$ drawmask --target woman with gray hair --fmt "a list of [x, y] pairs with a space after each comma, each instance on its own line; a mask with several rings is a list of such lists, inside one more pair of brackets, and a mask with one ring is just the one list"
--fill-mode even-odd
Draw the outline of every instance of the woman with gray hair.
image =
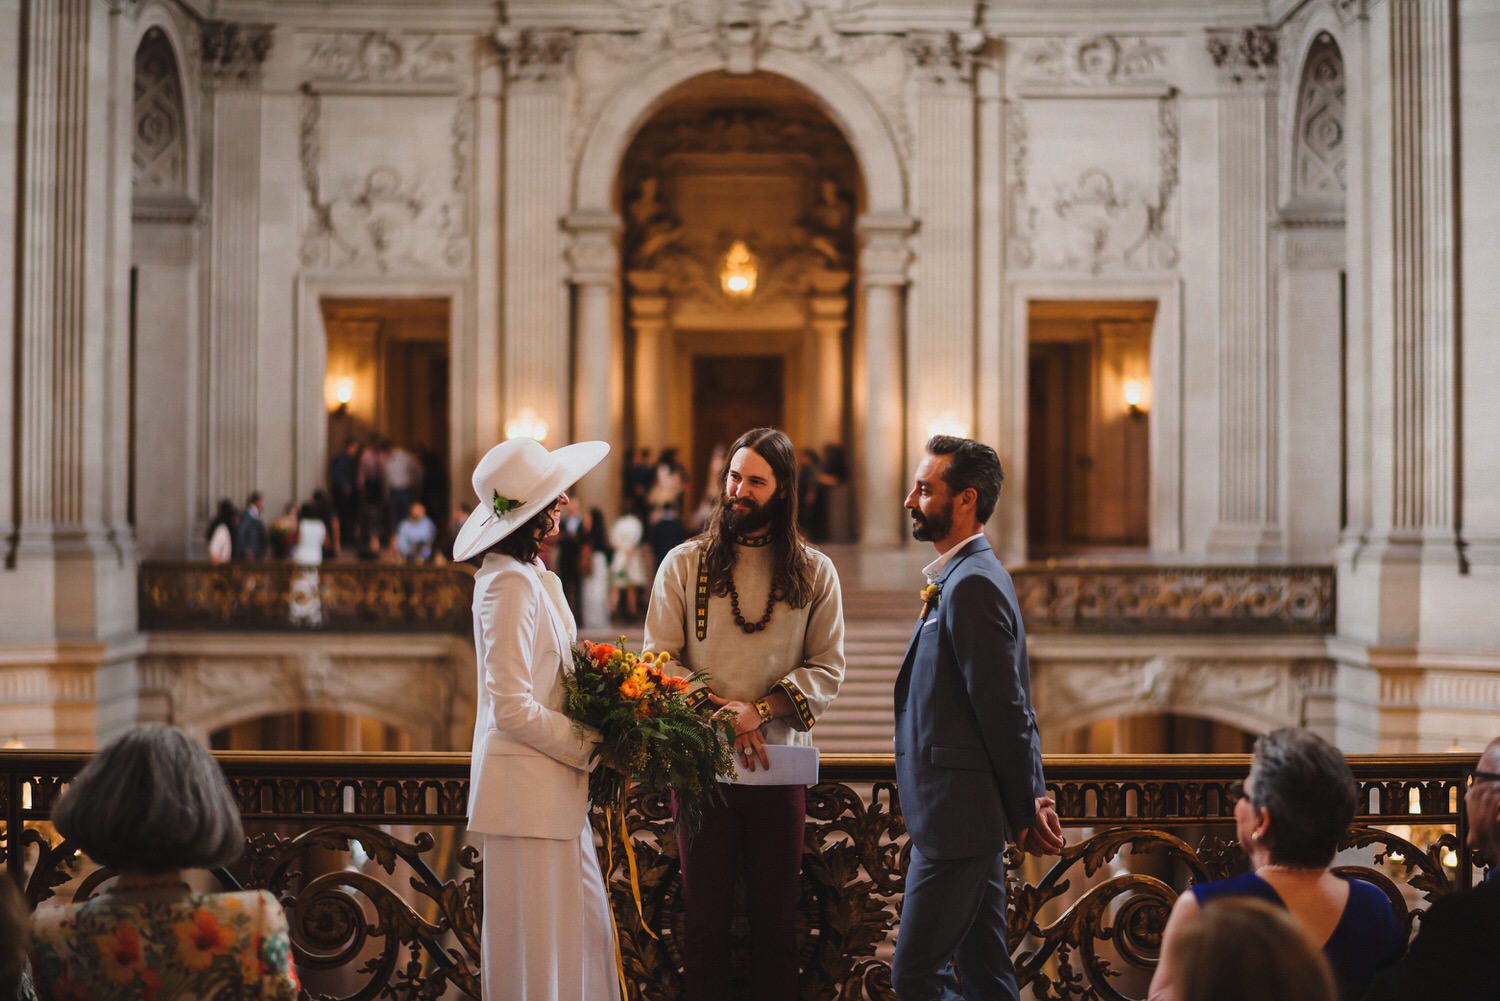
[[220, 767], [204, 747], [177, 728], [153, 725], [136, 728], [107, 745], [79, 772], [52, 811], [57, 831], [95, 862], [117, 871], [105, 892], [77, 904], [39, 909], [33, 924], [34, 977], [41, 998], [105, 1000], [148, 997], [163, 1001], [194, 1001], [222, 997], [250, 997], [288, 1001], [297, 997], [298, 983], [291, 964], [286, 918], [276, 899], [264, 891], [205, 894], [191, 891], [182, 870], [225, 866], [240, 856], [245, 841], [238, 811]]
[[1180, 896], [1165, 927], [1162, 959], [1150, 986], [1150, 1001], [1173, 999], [1173, 942], [1199, 920], [1202, 908], [1215, 900], [1254, 898], [1286, 910], [1321, 948], [1333, 971], [1343, 1001], [1360, 998], [1378, 972], [1400, 960], [1407, 941], [1389, 898], [1375, 885], [1335, 874], [1328, 869], [1356, 814], [1357, 788], [1347, 762], [1337, 749], [1310, 731], [1289, 728], [1272, 731], [1256, 741], [1250, 771], [1234, 811], [1238, 841], [1250, 861], [1251, 871], [1230, 879], [1202, 884]]

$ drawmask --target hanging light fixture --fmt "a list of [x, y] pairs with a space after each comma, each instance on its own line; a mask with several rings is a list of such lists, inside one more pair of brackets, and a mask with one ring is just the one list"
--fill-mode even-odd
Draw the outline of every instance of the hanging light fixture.
[[758, 273], [754, 256], [750, 252], [744, 241], [735, 241], [725, 255], [721, 272], [721, 286], [725, 294], [737, 299], [748, 299], [756, 289]]

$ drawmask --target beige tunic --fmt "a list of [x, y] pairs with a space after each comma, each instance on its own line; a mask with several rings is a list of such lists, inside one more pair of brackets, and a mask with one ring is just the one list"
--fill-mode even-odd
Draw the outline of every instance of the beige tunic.
[[[827, 555], [809, 549], [815, 568], [813, 595], [808, 604], [797, 610], [778, 600], [766, 629], [747, 635], [734, 621], [729, 597], [709, 595], [704, 640], [698, 640], [695, 618], [701, 540], [695, 539], [673, 549], [662, 562], [656, 577], [646, 621], [645, 649], [670, 653], [675, 662], [669, 670], [693, 680], [690, 692], [701, 693], [705, 688], [728, 700], [753, 701], [780, 687], [791, 700], [797, 715], [791, 719], [776, 718], [762, 729], [765, 741], [774, 744], [810, 744], [810, 728], [835, 698], [845, 673], [841, 595], [837, 573]], [[756, 623], [764, 614], [772, 576], [772, 548], [738, 546], [734, 574], [743, 618]]]

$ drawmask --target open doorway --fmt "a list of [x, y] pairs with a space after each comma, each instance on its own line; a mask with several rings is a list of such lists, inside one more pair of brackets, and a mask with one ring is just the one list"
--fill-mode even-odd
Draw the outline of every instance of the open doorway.
[[726, 447], [747, 430], [757, 427], [785, 427], [785, 359], [781, 356], [701, 356], [694, 357], [693, 388], [692, 491], [690, 497], [702, 497], [707, 488], [715, 445]]
[[1062, 556], [1091, 550], [1146, 547], [1150, 538], [1150, 482], [1151, 334], [1157, 305], [1150, 301], [1038, 301], [1028, 304], [1028, 412], [1027, 519], [1028, 553], [1034, 557]]
[[[339, 514], [341, 540], [347, 553], [353, 545], [362, 556], [389, 544], [395, 526], [419, 501], [436, 525], [446, 525], [450, 503], [449, 469], [450, 463], [450, 301], [445, 298], [323, 298], [320, 303], [327, 343], [325, 390], [328, 416], [329, 482]], [[350, 494], [351, 470], [355, 480]]]

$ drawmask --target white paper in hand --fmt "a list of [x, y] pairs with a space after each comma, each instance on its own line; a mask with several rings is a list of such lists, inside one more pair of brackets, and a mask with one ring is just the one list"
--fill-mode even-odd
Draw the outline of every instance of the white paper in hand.
[[766, 768], [755, 758], [756, 770], [752, 772], [745, 766], [740, 756], [736, 755], [736, 776], [731, 780], [722, 779], [718, 781], [747, 785], [815, 785], [818, 781], [819, 749], [813, 746], [765, 745], [765, 751], [770, 763], [770, 769]]

